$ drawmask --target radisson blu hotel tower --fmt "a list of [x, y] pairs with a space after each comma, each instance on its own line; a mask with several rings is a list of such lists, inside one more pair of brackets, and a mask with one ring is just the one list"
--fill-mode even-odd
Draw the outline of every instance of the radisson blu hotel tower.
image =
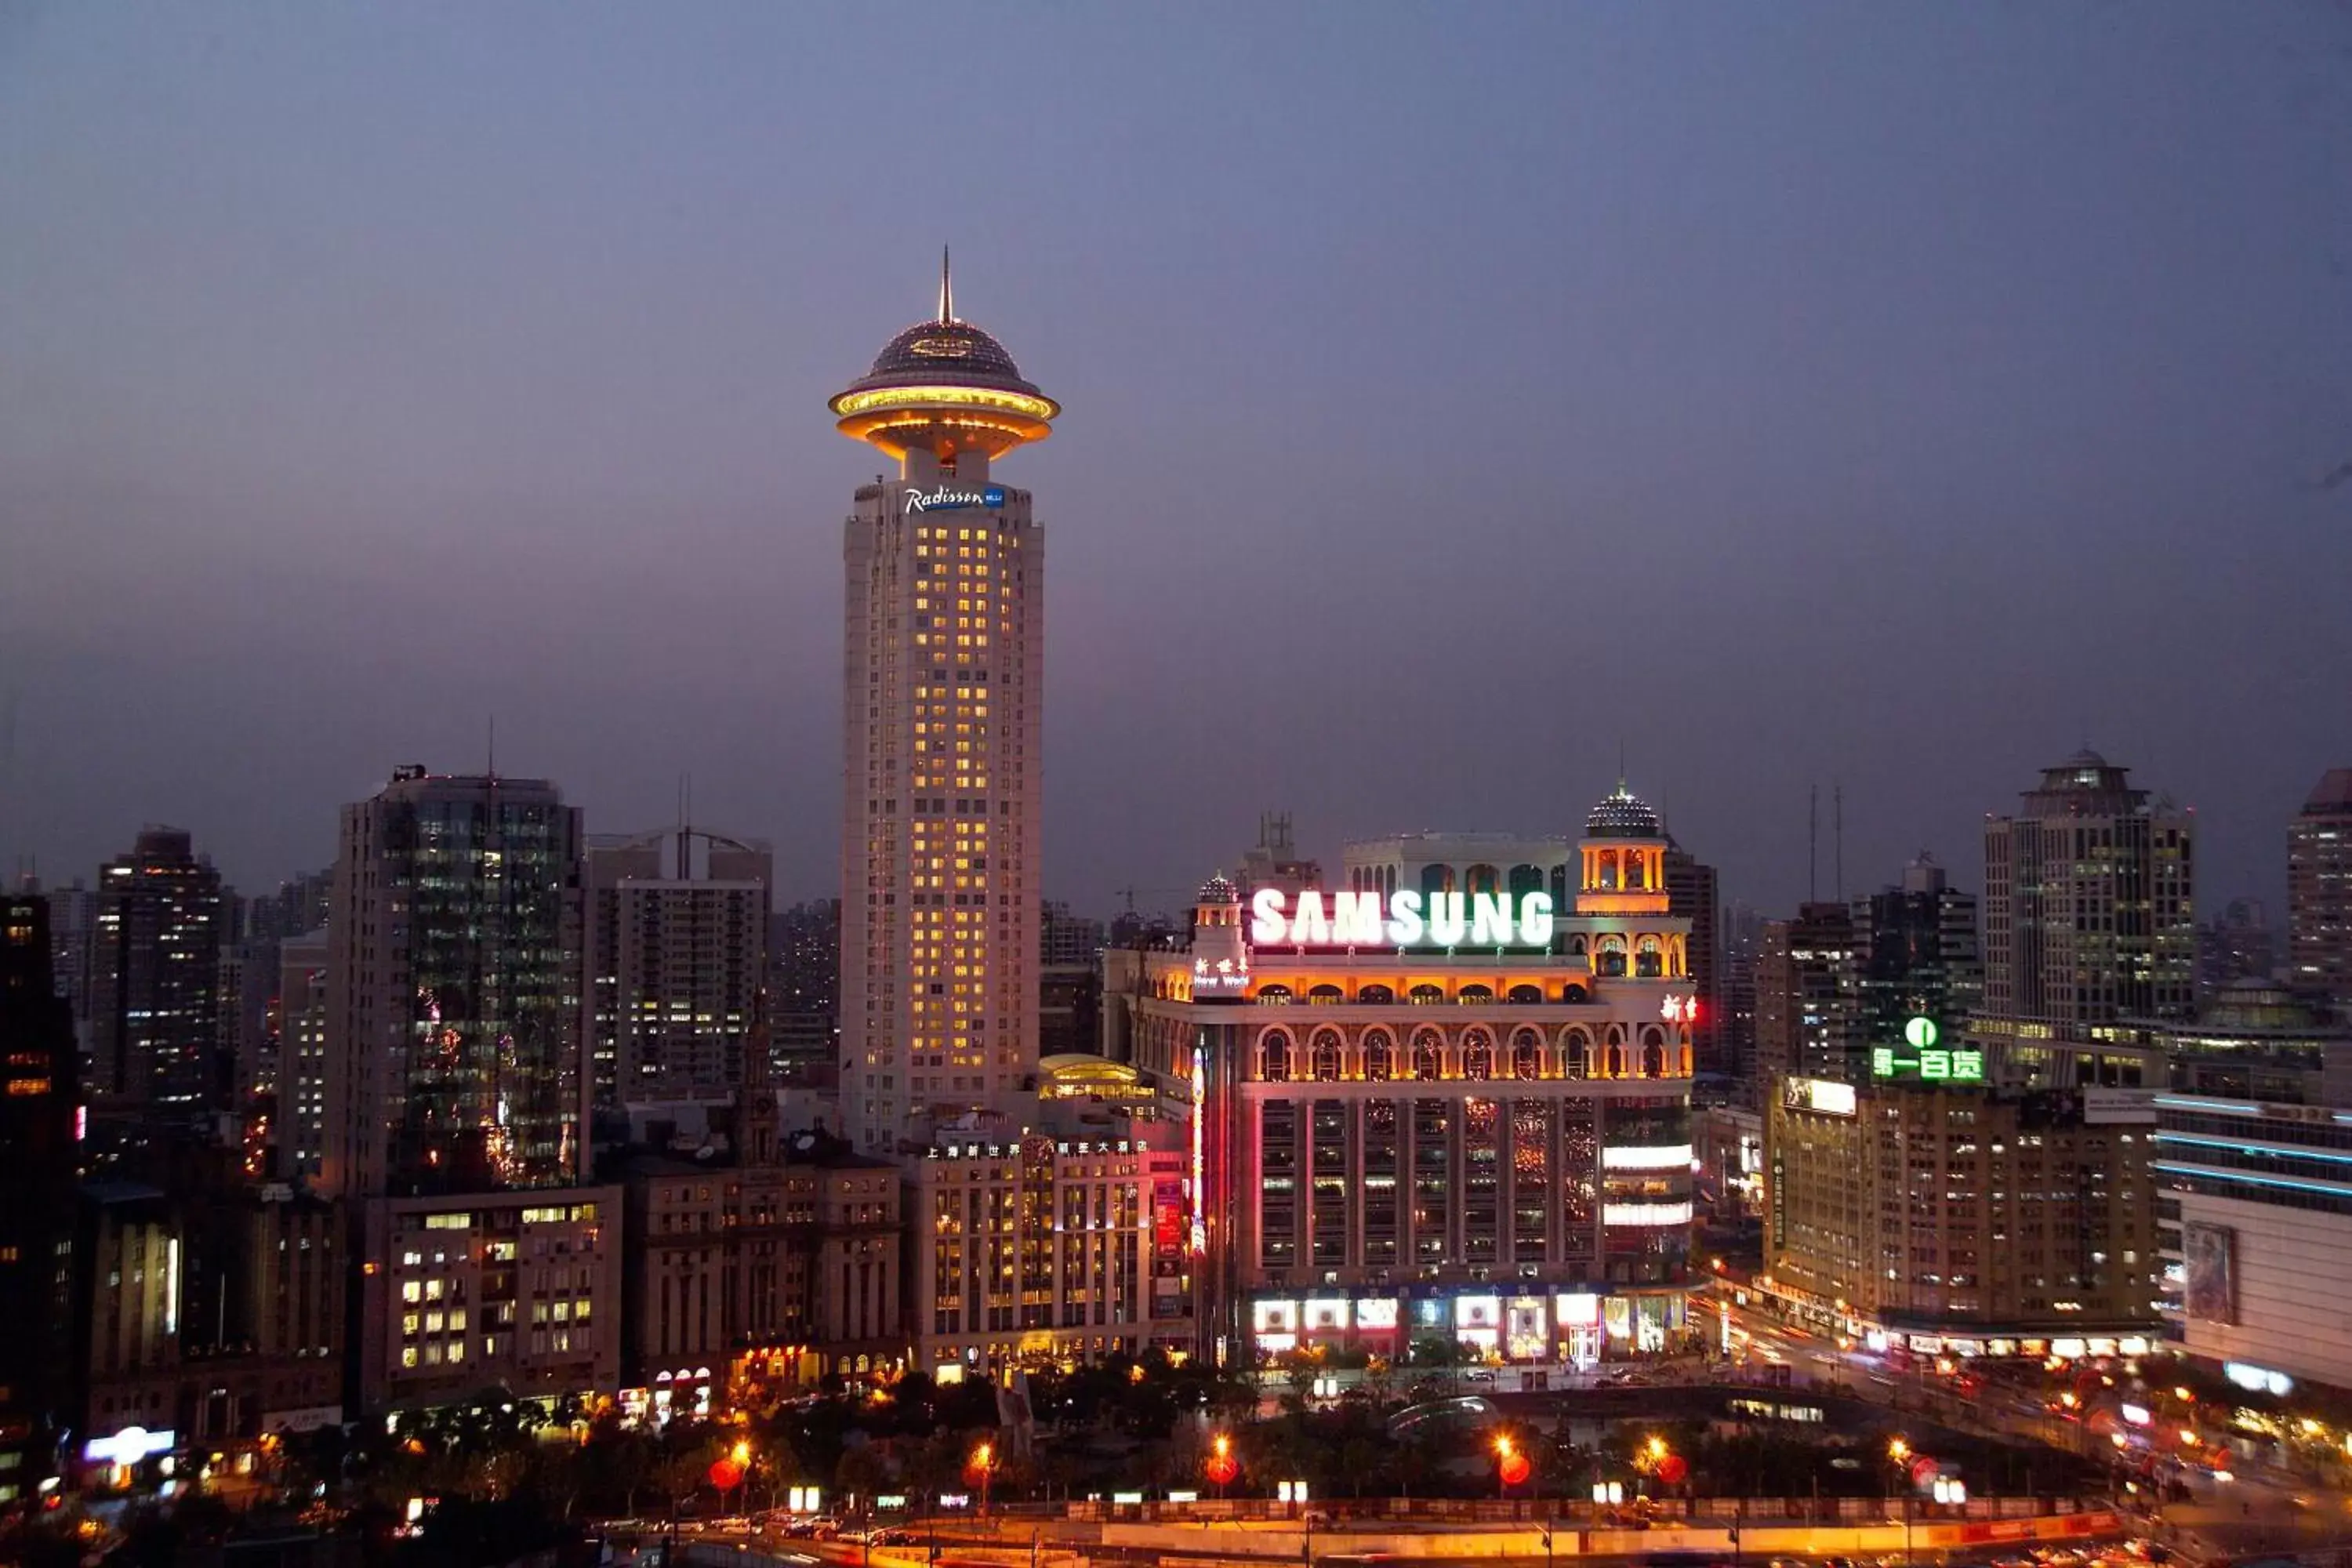
[[937, 314], [893, 336], [862, 376], [829, 403], [839, 430], [893, 458], [897, 472], [857, 489], [845, 527], [845, 733], [841, 944], [842, 1112], [847, 1134], [864, 1152], [886, 1154], [924, 1147], [936, 1129], [1003, 1116], [1023, 1121], [1024, 1079], [1036, 1068], [1044, 559], [1029, 492], [1001, 484], [994, 465], [1024, 444], [1045, 439], [1061, 408], [1028, 382], [994, 336], [957, 317], [944, 259]]

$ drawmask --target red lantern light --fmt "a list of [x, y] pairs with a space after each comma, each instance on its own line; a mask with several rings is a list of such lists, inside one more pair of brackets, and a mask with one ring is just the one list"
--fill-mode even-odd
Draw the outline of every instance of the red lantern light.
[[1679, 1484], [1688, 1477], [1689, 1469], [1686, 1460], [1681, 1455], [1670, 1453], [1657, 1463], [1656, 1473], [1661, 1480], [1669, 1485]]
[[743, 1467], [728, 1458], [723, 1458], [712, 1463], [708, 1471], [708, 1477], [713, 1487], [721, 1491], [732, 1489], [742, 1480], [744, 1474]]
[[1525, 1482], [1531, 1474], [1531, 1464], [1525, 1454], [1514, 1448], [1501, 1457], [1499, 1463], [1499, 1479], [1506, 1487], [1517, 1486]]
[[1939, 1473], [1939, 1467], [1933, 1458], [1920, 1455], [1911, 1462], [1908, 1472], [1914, 1486], [1923, 1489], [1929, 1487]]
[[1239, 1475], [1238, 1460], [1229, 1452], [1213, 1453], [1205, 1462], [1204, 1472], [1212, 1483], [1220, 1486], [1230, 1485]]

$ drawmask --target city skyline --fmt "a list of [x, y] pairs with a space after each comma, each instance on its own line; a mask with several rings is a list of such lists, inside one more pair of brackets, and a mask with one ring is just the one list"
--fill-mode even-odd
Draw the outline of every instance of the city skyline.
[[[1038, 165], [906, 211], [857, 170], [919, 146], [929, 126], [864, 119], [865, 156], [828, 159], [821, 134], [858, 118], [802, 62], [865, 50], [851, 14], [712, 12], [653, 46], [626, 21], [553, 30], [544, 11], [484, 19], [463, 46], [364, 12], [305, 26], [49, 12], [6, 25], [0, 201], [52, 219], [0, 230], [0, 509], [18, 570], [0, 597], [0, 865], [85, 879], [144, 820], [175, 823], [248, 890], [328, 862], [336, 811], [402, 762], [473, 772], [497, 723], [501, 770], [555, 780], [600, 832], [656, 826], [686, 771], [708, 817], [777, 841], [779, 901], [822, 895], [834, 881], [838, 669], [830, 586], [839, 446], [809, 414], [889, 324], [922, 315], [934, 246], [955, 242], [964, 304], [1081, 411], [1064, 438], [1023, 459], [1057, 542], [1045, 893], [1105, 913], [1126, 885], [1162, 906], [1241, 851], [1257, 811], [1290, 809], [1310, 850], [1422, 827], [1566, 832], [1618, 759], [1734, 898], [1782, 910], [1802, 897], [1808, 786], [1843, 800], [1847, 895], [1880, 886], [1925, 847], [1974, 888], [1982, 819], [2084, 741], [2198, 813], [2207, 909], [2242, 893], [2283, 908], [2284, 824], [2340, 750], [2352, 635], [2327, 598], [2352, 563], [2343, 517], [2345, 224], [2340, 18], [2159, 9], [2128, 33], [2087, 17], [1670, 20], [1527, 13], [1456, 26], [1384, 8], [1338, 44], [1275, 17], [1248, 61], [1150, 19], [1048, 28], [1023, 12], [972, 45], [972, 68], [1032, 89], [966, 107]], [[1671, 563], [1662, 604], [1622, 610], [1603, 569], [1631, 541]], [[1495, 447], [1491, 408], [1533, 402], [1535, 458]], [[1436, 584], [1472, 606], [1464, 637], [1416, 637]], [[1373, 115], [1364, 80], [1415, 80], [1413, 111]], [[461, 47], [497, 63], [499, 92], [454, 67]], [[1475, 763], [1499, 723], [1517, 735], [1507, 766]], [[818, 237], [881, 234], [854, 267]], [[1149, 47], [1164, 79], [1118, 68]]]

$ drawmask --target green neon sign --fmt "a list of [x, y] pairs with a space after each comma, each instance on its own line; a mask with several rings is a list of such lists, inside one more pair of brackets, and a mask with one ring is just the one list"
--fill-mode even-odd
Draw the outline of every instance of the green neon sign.
[[1972, 1048], [1942, 1047], [1940, 1026], [1931, 1018], [1923, 1016], [1911, 1017], [1904, 1026], [1904, 1047], [1876, 1047], [1872, 1051], [1872, 1071], [1874, 1079], [1913, 1079], [1922, 1081], [1980, 1084], [1985, 1081], [1983, 1052]]

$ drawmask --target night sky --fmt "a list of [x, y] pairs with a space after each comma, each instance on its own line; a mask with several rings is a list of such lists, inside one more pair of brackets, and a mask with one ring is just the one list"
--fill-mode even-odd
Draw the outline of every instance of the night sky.
[[2284, 822], [2326, 766], [2352, 763], [2352, 8], [2323, 4], [1380, 5], [0, 5], [0, 868], [88, 877], [147, 820], [181, 824], [248, 889], [331, 859], [337, 811], [408, 762], [478, 771], [493, 717], [499, 770], [554, 778], [600, 832], [661, 825], [690, 772], [698, 821], [775, 839], [784, 900], [837, 891], [842, 517], [881, 459], [835, 436], [823, 404], [932, 301], [940, 243], [955, 247], [958, 303], [1067, 408], [1053, 440], [1003, 465], [1048, 530], [1047, 892], [1108, 914], [1121, 885], [1158, 906], [1236, 858], [1273, 806], [1335, 868], [1345, 838], [1435, 826], [1573, 832], [1618, 765], [1740, 899], [1782, 910], [1805, 894], [1807, 798], [1843, 786], [1847, 891], [1886, 880], [1922, 847], [1980, 886], [1980, 822], [2085, 740], [2200, 812], [2202, 907], [2282, 889]]

